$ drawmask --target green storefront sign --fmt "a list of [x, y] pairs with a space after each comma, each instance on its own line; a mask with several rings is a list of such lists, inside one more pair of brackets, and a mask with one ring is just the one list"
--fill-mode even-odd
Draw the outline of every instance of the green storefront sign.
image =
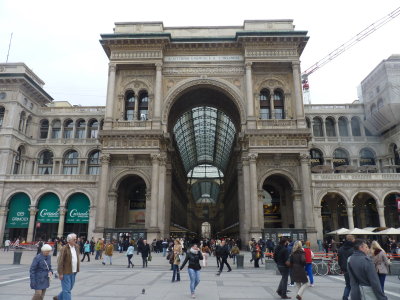
[[71, 196], [68, 202], [67, 212], [66, 219], [66, 223], [88, 223], [89, 221], [89, 210], [90, 204], [89, 200], [86, 195], [78, 193]]
[[59, 221], [59, 200], [57, 196], [54, 194], [51, 193], [44, 195], [41, 199], [39, 203], [37, 218], [37, 222], [42, 223], [58, 223]]
[[18, 194], [14, 195], [10, 202], [6, 228], [28, 228], [29, 226], [30, 213], [29, 212], [30, 200], [27, 195], [23, 193]]

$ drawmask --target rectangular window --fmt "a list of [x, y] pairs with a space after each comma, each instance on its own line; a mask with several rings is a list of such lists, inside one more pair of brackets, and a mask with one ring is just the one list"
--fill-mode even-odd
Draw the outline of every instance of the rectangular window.
[[64, 129], [64, 137], [65, 139], [69, 139], [72, 138], [72, 130], [68, 130]]
[[263, 120], [270, 119], [270, 112], [269, 108], [261, 108], [260, 111], [260, 118]]
[[50, 166], [46, 166], [48, 167], [39, 167], [38, 170], [38, 174], [43, 175], [52, 174], [52, 167]]
[[98, 137], [98, 131], [99, 133], [98, 129], [92, 129], [90, 132], [90, 138], [94, 139]]
[[284, 112], [282, 108], [275, 108], [275, 119], [284, 119]]
[[63, 169], [63, 174], [66, 175], [74, 175], [78, 174], [78, 167], [76, 166], [64, 166]]
[[59, 129], [57, 129], [53, 128], [52, 133], [52, 139], [59, 139], [61, 134], [61, 130]]
[[77, 129], [76, 136], [77, 139], [83, 139], [84, 137], [85, 130], [83, 129]]
[[100, 167], [98, 166], [90, 166], [88, 170], [89, 175], [99, 175]]

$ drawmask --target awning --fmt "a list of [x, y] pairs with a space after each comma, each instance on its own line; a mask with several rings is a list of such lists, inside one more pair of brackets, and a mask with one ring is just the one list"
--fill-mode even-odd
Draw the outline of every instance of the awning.
[[19, 193], [14, 195], [10, 201], [9, 208], [8, 217], [7, 221], [6, 228], [28, 228], [29, 224], [30, 215], [29, 211], [30, 201], [29, 197], [23, 193]]
[[40, 200], [39, 203], [37, 219], [36, 221], [42, 223], [58, 223], [59, 221], [59, 206], [60, 202], [58, 196], [52, 193], [47, 193], [49, 194], [45, 194]]
[[90, 202], [86, 195], [85, 195], [81, 193], [78, 193], [71, 196], [68, 201], [66, 220], [66, 223], [88, 223], [89, 221], [89, 216]]

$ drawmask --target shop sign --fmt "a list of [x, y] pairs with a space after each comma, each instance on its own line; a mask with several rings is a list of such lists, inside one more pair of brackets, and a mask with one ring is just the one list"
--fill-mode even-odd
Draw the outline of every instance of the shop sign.
[[89, 221], [89, 201], [85, 195], [81, 194], [74, 194], [68, 202], [68, 208], [66, 218], [66, 223], [88, 223]]
[[29, 209], [30, 201], [27, 195], [21, 193], [16, 195], [12, 198], [10, 202], [8, 215], [6, 227], [9, 228], [29, 228], [29, 222], [30, 216]]
[[44, 223], [58, 223], [59, 221], [59, 201], [58, 197], [54, 194], [45, 194], [47, 195], [43, 196], [39, 203], [37, 219], [37, 222]]

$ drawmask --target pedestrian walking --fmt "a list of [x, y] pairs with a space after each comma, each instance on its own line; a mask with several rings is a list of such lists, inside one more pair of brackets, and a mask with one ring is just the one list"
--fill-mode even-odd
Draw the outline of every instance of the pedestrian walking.
[[252, 248], [253, 253], [252, 256], [254, 259], [254, 266], [255, 268], [259, 268], [259, 262], [262, 257], [261, 250], [261, 248], [259, 244], [255, 242], [253, 248]]
[[147, 267], [148, 265], [148, 261], [151, 260], [151, 253], [150, 246], [147, 242], [147, 240], [143, 240], [143, 245], [141, 251], [142, 258], [143, 264], [143, 268]]
[[90, 251], [91, 255], [94, 255], [95, 247], [95, 242], [93, 236], [90, 241]]
[[96, 254], [95, 256], [95, 260], [97, 260], [101, 259], [103, 247], [104, 247], [103, 240], [100, 238], [99, 238], [95, 245], [95, 250]]
[[208, 263], [208, 256], [209, 256], [211, 252], [209, 247], [208, 247], [206, 243], [201, 249], [203, 257], [203, 262], [202, 260], [203, 267], [207, 267]]
[[233, 260], [233, 264], [236, 264], [236, 258], [239, 253], [240, 255], [240, 251], [238, 246], [236, 245], [238, 244], [234, 244], [234, 245], [231, 250], [231, 255]]
[[383, 293], [375, 267], [369, 255], [370, 251], [368, 246], [364, 240], [356, 240], [354, 243], [354, 252], [348, 260], [348, 264], [347, 266], [350, 277], [351, 292], [350, 293], [351, 299], [355, 300], [362, 299], [374, 299], [372, 298], [365, 298], [366, 293], [369, 295], [374, 294], [377, 300], [387, 300], [387, 297]]
[[4, 251], [7, 251], [8, 253], [11, 243], [12, 242], [8, 239], [6, 239], [4, 243]]
[[371, 245], [371, 248], [372, 260], [375, 266], [375, 268], [379, 278], [382, 290], [384, 293], [384, 285], [386, 277], [386, 276], [389, 272], [389, 267], [390, 263], [387, 257], [386, 253], [382, 248], [377, 241], [373, 241]]
[[35, 256], [31, 265], [30, 270], [30, 285], [31, 289], [35, 290], [32, 300], [43, 300], [47, 289], [50, 285], [50, 281], [53, 275], [53, 271], [51, 265], [51, 258], [50, 253], [52, 250], [52, 246], [46, 244], [41, 247], [41, 253]]
[[180, 281], [180, 272], [179, 267], [181, 260], [180, 261], [180, 256], [182, 253], [182, 247], [179, 241], [180, 240], [175, 240], [173, 249], [172, 258], [172, 263], [173, 271], [172, 282], [176, 281]]
[[228, 270], [227, 272], [231, 272], [232, 270], [228, 262], [227, 261], [230, 252], [225, 240], [224, 239], [221, 243], [219, 254], [221, 258], [220, 266], [219, 270], [216, 275], [218, 275], [219, 276], [222, 272], [224, 265], [225, 264], [227, 266]]
[[292, 276], [293, 280], [296, 284], [298, 289], [296, 299], [301, 300], [305, 289], [306, 289], [308, 281], [307, 276], [305, 269], [306, 263], [306, 259], [304, 250], [303, 250], [301, 241], [294, 242], [294, 244], [290, 258], [290, 264], [292, 271]]
[[90, 262], [90, 258], [91, 246], [90, 242], [87, 240], [84, 245], [84, 254], [81, 260], [82, 263], [87, 255], [88, 260], [86, 261]]
[[75, 283], [76, 275], [79, 271], [80, 264], [79, 255], [79, 246], [76, 244], [77, 238], [76, 234], [72, 233], [67, 236], [67, 244], [61, 248], [57, 263], [58, 267], [57, 269], [59, 277], [61, 281], [62, 290], [58, 296], [54, 296], [52, 300], [72, 300], [71, 293]]
[[110, 242], [108, 242], [105, 247], [104, 254], [104, 258], [102, 264], [105, 265], [107, 264], [107, 261], [109, 261], [109, 264], [112, 265], [112, 258], [114, 249], [114, 245]]
[[37, 248], [37, 255], [41, 253], [41, 249], [43, 245], [44, 244], [42, 240], [40, 239], [38, 243], [36, 244]]
[[221, 264], [221, 243], [218, 239], [216, 242], [215, 251], [215, 255], [217, 264], [217, 268], [219, 269]]
[[130, 266], [134, 267], [134, 265], [131, 260], [133, 256], [134, 252], [134, 246], [132, 245], [130, 245], [127, 250], [126, 254], [128, 259], [128, 264], [127, 268], [130, 268]]
[[204, 260], [201, 252], [196, 243], [189, 250], [182, 265], [180, 268], [181, 271], [183, 269], [187, 262], [189, 262], [188, 267], [188, 272], [190, 280], [190, 288], [191, 296], [192, 298], [196, 298], [195, 293], [196, 288], [198, 285], [200, 281], [200, 272], [201, 268], [200, 264], [200, 260]]
[[348, 258], [353, 254], [354, 250], [354, 243], [355, 239], [353, 235], [346, 235], [346, 240], [343, 244], [339, 249], [338, 254], [338, 263], [344, 275], [345, 281], [345, 288], [343, 293], [342, 300], [348, 300], [350, 293], [351, 290], [350, 279], [347, 266]]
[[167, 247], [168, 249], [168, 243], [167, 239], [165, 239], [162, 241], [162, 245], [163, 257], [166, 257]]
[[312, 270], [312, 262], [314, 255], [313, 251], [311, 249], [311, 245], [310, 241], [306, 241], [304, 246], [305, 258], [306, 262], [305, 269], [307, 273], [309, 280], [311, 288], [312, 287], [314, 286], [314, 280]]
[[279, 271], [281, 275], [281, 279], [277, 290], [277, 294], [283, 299], [289, 299], [291, 298], [287, 296], [287, 288], [289, 272], [289, 264], [290, 266], [289, 257], [289, 252], [286, 246], [290, 243], [288, 241], [284, 236], [280, 241], [278, 246], [275, 249], [274, 256], [274, 260], [276, 263]]

